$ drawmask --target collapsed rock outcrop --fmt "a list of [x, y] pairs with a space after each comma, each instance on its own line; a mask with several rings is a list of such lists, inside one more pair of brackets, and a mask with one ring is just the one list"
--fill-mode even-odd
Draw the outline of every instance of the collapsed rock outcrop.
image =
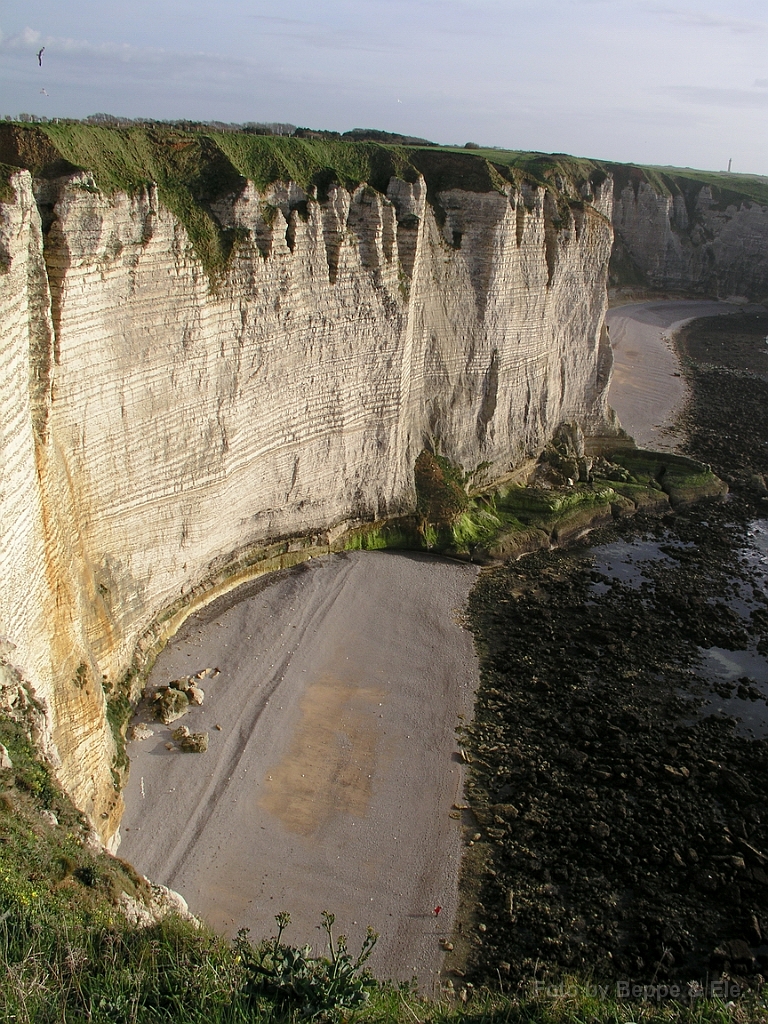
[[177, 892], [165, 886], [156, 884], [145, 879], [151, 895], [149, 901], [142, 901], [123, 891], [118, 898], [118, 905], [129, 924], [139, 928], [151, 927], [169, 917], [177, 917], [189, 922], [196, 927], [201, 927], [201, 921], [190, 912], [186, 900]]
[[152, 696], [153, 710], [157, 719], [167, 725], [178, 719], [189, 711], [192, 706], [199, 706], [203, 704], [205, 694], [203, 690], [194, 683], [200, 675], [178, 679], [158, 689]]

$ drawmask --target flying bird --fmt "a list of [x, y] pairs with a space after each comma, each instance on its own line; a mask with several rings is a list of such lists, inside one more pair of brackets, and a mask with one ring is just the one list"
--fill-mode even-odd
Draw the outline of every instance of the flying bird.
[[44, 87], [40, 90], [40, 94], [47, 96], [48, 96], [48, 94]]
[[44, 53], [45, 47], [44, 45], [38, 52], [37, 55], [39, 66], [42, 67], [42, 54]]

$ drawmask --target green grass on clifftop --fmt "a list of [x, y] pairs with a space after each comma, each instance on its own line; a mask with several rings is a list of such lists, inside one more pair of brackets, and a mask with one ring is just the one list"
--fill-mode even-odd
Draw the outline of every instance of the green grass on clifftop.
[[611, 173], [620, 188], [630, 183], [645, 181], [660, 195], [686, 194], [708, 185], [713, 191], [713, 198], [717, 206], [740, 205], [744, 202], [754, 202], [768, 207], [768, 176], [665, 166], [627, 164], [568, 155], [482, 148], [467, 151], [453, 147], [442, 147], [431, 152], [465, 153], [482, 158], [498, 168], [505, 177], [510, 176], [502, 169], [507, 168], [518, 177], [540, 183], [551, 184], [555, 178], [601, 181], [607, 172]]
[[414, 182], [420, 174], [425, 178], [429, 197], [440, 220], [439, 193], [453, 188], [479, 192], [501, 191], [509, 184], [543, 186], [558, 196], [558, 205], [581, 205], [584, 197], [611, 172], [619, 187], [646, 181], [662, 194], [682, 194], [689, 198], [704, 185], [711, 187], [717, 206], [754, 202], [768, 205], [768, 178], [670, 168], [637, 167], [571, 156], [506, 150], [402, 145], [326, 139], [252, 135], [244, 132], [189, 131], [161, 124], [110, 127], [74, 122], [34, 124], [0, 123], [0, 202], [13, 198], [8, 181], [15, 168], [28, 168], [36, 178], [52, 178], [85, 171], [99, 190], [109, 196], [119, 191], [134, 195], [156, 183], [161, 200], [186, 228], [195, 251], [212, 281], [221, 275], [238, 240], [238, 231], [221, 226], [212, 207], [219, 199], [240, 193], [248, 179], [261, 191], [275, 181], [294, 181], [310, 195], [323, 199], [334, 182], [351, 189], [364, 182], [383, 193], [393, 175]]
[[223, 228], [212, 209], [217, 200], [240, 193], [249, 179], [262, 191], [272, 182], [295, 182], [310, 195], [323, 200], [333, 182], [352, 190], [363, 182], [384, 193], [393, 175], [412, 182], [422, 174], [427, 182], [428, 196], [440, 217], [438, 192], [454, 188], [480, 192], [502, 190], [510, 181], [519, 186], [524, 179], [557, 191], [570, 181], [569, 190], [575, 194], [589, 175], [603, 174], [594, 162], [533, 154], [505, 154], [498, 151], [473, 152], [366, 142], [250, 135], [246, 133], [186, 131], [163, 125], [139, 125], [123, 128], [69, 122], [34, 124], [0, 124], [0, 200], [10, 198], [9, 177], [15, 168], [26, 168], [37, 178], [49, 179], [85, 171], [96, 188], [108, 196], [120, 191], [134, 196], [156, 183], [161, 200], [186, 228], [195, 251], [212, 281], [221, 274], [238, 239], [237, 230]]
[[746, 202], [768, 207], [768, 177], [735, 173], [706, 171], [684, 168], [607, 163], [606, 167], [613, 175], [618, 189], [630, 184], [637, 188], [640, 182], [645, 181], [660, 195], [671, 195], [696, 196], [703, 186], [710, 187], [715, 207], [724, 209], [731, 205], [738, 207]]

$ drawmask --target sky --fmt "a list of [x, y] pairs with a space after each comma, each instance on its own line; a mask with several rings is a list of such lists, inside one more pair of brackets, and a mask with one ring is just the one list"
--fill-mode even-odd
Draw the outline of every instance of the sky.
[[[0, 115], [26, 113], [55, 117], [83, 117], [99, 111], [134, 118], [277, 122], [341, 131], [371, 127], [427, 138], [440, 143], [568, 153], [609, 160], [721, 170], [768, 174], [768, 0], [312, 0], [186, 0], [0, 0]], [[42, 68], [35, 56], [43, 45]]]

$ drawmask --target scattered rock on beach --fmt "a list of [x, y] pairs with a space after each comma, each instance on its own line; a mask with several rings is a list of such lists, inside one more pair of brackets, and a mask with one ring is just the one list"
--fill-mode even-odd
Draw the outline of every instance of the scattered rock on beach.
[[192, 752], [201, 753], [208, 750], [209, 733], [192, 733], [187, 727], [182, 725], [177, 728], [172, 734], [173, 739], [177, 742], [181, 750], [185, 752]]
[[189, 710], [190, 704], [185, 692], [169, 686], [155, 695], [155, 712], [158, 719], [167, 725], [178, 719]]
[[147, 739], [154, 735], [154, 730], [142, 722], [134, 724], [129, 731], [129, 739], [138, 741]]
[[[730, 502], [679, 511], [673, 518], [620, 520], [597, 538], [599, 544], [652, 544], [666, 557], [641, 562], [640, 586], [596, 572], [591, 550], [543, 553], [484, 574], [470, 599], [472, 621], [489, 653], [475, 719], [465, 738], [474, 758], [468, 795], [484, 837], [484, 875], [478, 901], [488, 926], [481, 945], [472, 945], [467, 974], [477, 980], [493, 980], [500, 958], [513, 965], [512, 975], [521, 980], [538, 970], [564, 972], [587, 967], [602, 976], [644, 980], [650, 964], [660, 980], [682, 984], [713, 971], [739, 978], [742, 986], [761, 984], [768, 884], [768, 827], [761, 795], [768, 790], [768, 739], [745, 737], [734, 717], [718, 711], [713, 689], [701, 669], [701, 650], [765, 648], [768, 599], [739, 554], [756, 511], [749, 496], [735, 495]], [[746, 676], [719, 687], [725, 699], [739, 698], [749, 706], [756, 681]], [[751, 605], [744, 616], [734, 615], [722, 595], [745, 592]]]
[[216, 670], [207, 668], [193, 676], [182, 677], [172, 681], [165, 687], [158, 690], [152, 695], [156, 717], [165, 724], [170, 724], [188, 711], [190, 705], [202, 705], [205, 695], [204, 691], [197, 684], [201, 678], [216, 675]]

